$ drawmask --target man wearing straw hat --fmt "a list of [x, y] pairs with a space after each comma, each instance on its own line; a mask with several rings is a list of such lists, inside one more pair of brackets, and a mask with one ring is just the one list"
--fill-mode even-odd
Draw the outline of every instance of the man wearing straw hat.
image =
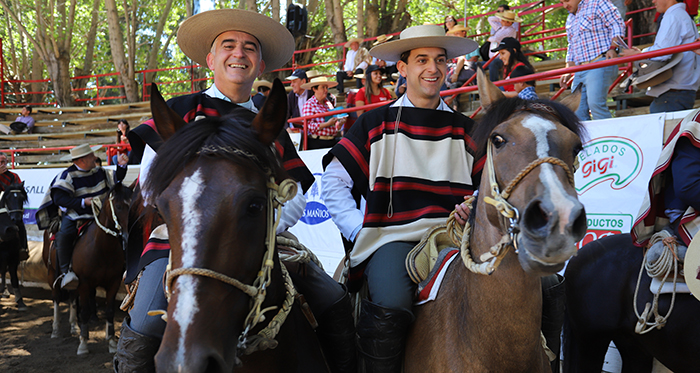
[[94, 218], [92, 207], [92, 200], [106, 193], [116, 182], [121, 182], [126, 174], [126, 169], [128, 161], [126, 154], [119, 155], [118, 160], [117, 172], [115, 173], [97, 166], [94, 152], [102, 146], [90, 147], [87, 143], [72, 148], [69, 155], [61, 160], [70, 160], [73, 164], [58, 175], [53, 181], [37, 214], [37, 223], [40, 229], [47, 229], [46, 218], [57, 213], [56, 207], [63, 211], [59, 230], [56, 235], [55, 244], [57, 252], [59, 275], [54, 283], [54, 287], [60, 286], [62, 289], [73, 290], [78, 287], [78, 278], [70, 268], [74, 242], [77, 237], [77, 225], [79, 220], [90, 220]]
[[255, 107], [260, 110], [265, 102], [268, 95], [272, 86], [272, 83], [266, 80], [261, 80], [259, 79], [254, 82], [253, 86], [253, 90], [257, 90], [256, 94], [252, 98]]
[[[257, 110], [253, 104], [250, 94], [255, 79], [264, 73], [281, 67], [291, 58], [294, 51], [294, 38], [281, 24], [259, 13], [235, 9], [221, 9], [203, 12], [186, 19], [178, 30], [178, 44], [184, 53], [194, 61], [213, 70], [215, 83], [207, 90], [170, 99], [167, 104], [189, 123], [208, 116], [235, 115], [252, 121]], [[140, 229], [132, 228], [127, 256], [127, 272], [124, 283], [132, 283], [141, 272], [133, 307], [122, 325], [122, 333], [113, 362], [117, 372], [154, 371], [154, 356], [158, 349], [165, 327], [164, 321], [159, 317], [147, 316], [150, 310], [168, 308], [162, 289], [162, 278], [168, 261], [169, 245], [166, 238], [156, 232], [145, 232], [150, 241], [143, 247]], [[295, 283], [306, 298], [320, 325], [316, 331], [332, 372], [352, 372], [355, 364], [354, 329], [349, 298], [343, 287], [328, 276], [323, 270], [311, 263], [304, 274], [289, 271]], [[296, 223], [303, 214], [306, 202], [303, 192], [313, 183], [314, 178], [299, 157], [287, 132], [282, 131], [275, 143], [275, 150], [279, 155], [281, 164], [298, 185], [298, 194], [284, 205], [276, 233], [280, 233]], [[139, 182], [144, 183], [161, 140], [151, 119], [132, 131], [129, 136], [133, 157], [141, 160]]]
[[[561, 0], [564, 7], [569, 13], [566, 24], [568, 44], [566, 59], [566, 67], [581, 65], [617, 57], [616, 49], [618, 45], [613, 41], [618, 37], [624, 37], [624, 25], [620, 14], [609, 0]], [[617, 65], [612, 65], [607, 67], [577, 72], [574, 77], [572, 88], [581, 90], [581, 102], [575, 113], [580, 120], [603, 119], [612, 117], [607, 105], [607, 97], [608, 89], [615, 79], [618, 71]], [[564, 74], [560, 79], [561, 85], [568, 85], [572, 74]]]
[[[344, 117], [339, 118], [335, 116], [331, 116], [327, 121], [325, 117], [314, 118], [308, 121], [308, 149], [314, 149], [329, 148], [337, 143], [336, 137], [340, 132], [346, 120]], [[303, 89], [312, 91], [313, 95], [310, 99], [306, 101], [302, 110], [302, 116], [306, 116], [328, 112], [333, 109], [332, 103], [327, 99], [328, 89], [336, 86], [338, 82], [329, 81], [327, 77], [323, 76], [319, 76], [311, 79], [311, 81], [301, 86]]]
[[[392, 75], [399, 72], [396, 66], [396, 61], [386, 61], [373, 57], [371, 65], [376, 65], [382, 68], [383, 72], [386, 76], [388, 81], [392, 82], [396, 80]], [[383, 35], [379, 35], [373, 44], [373, 46], [376, 46], [386, 42], [392, 39], [394, 35], [381, 34]]]
[[[490, 59], [499, 53], [492, 50], [497, 47], [503, 39], [508, 37], [515, 38], [517, 37], [517, 31], [513, 24], [522, 22], [522, 20], [516, 13], [510, 10], [505, 10], [501, 12], [495, 14], [497, 15], [488, 17], [488, 20], [492, 27], [493, 33], [488, 39], [490, 43], [489, 54]], [[492, 61], [488, 67], [489, 71], [489, 77], [491, 81], [496, 81], [500, 80], [500, 73], [503, 68], [503, 63], [498, 57]]]
[[[371, 61], [370, 56], [366, 48], [360, 47], [360, 43], [362, 43], [363, 39], [355, 36], [345, 43], [344, 47], [349, 49], [346, 54], [343, 70], [336, 73], [336, 79], [338, 83], [338, 91], [340, 94], [344, 94], [344, 79], [351, 79], [355, 73], [363, 73], [365, 68], [368, 66]], [[358, 79], [356, 83], [357, 88], [361, 88], [361, 83]]]
[[[444, 27], [433, 25], [410, 27], [402, 32], [399, 39], [373, 47], [370, 54], [380, 59], [397, 61], [398, 72], [408, 80], [406, 93], [392, 104], [369, 111], [362, 115], [345, 136], [323, 159], [324, 168], [322, 196], [334, 221], [346, 240], [354, 244], [350, 254], [350, 287], [356, 286], [359, 280], [366, 278], [371, 301], [363, 300], [357, 326], [361, 361], [367, 373], [380, 372], [400, 372], [407, 330], [413, 319], [412, 306], [415, 287], [403, 265], [407, 254], [420, 239], [425, 230], [445, 219], [465, 195], [470, 195], [479, 181], [471, 176], [474, 162], [469, 134], [474, 124], [472, 120], [451, 110], [439, 95], [446, 73], [448, 59], [467, 54], [479, 47], [474, 41], [445, 35]], [[367, 205], [360, 210], [359, 197], [364, 197]], [[450, 189], [439, 186], [442, 182], [449, 183]]]

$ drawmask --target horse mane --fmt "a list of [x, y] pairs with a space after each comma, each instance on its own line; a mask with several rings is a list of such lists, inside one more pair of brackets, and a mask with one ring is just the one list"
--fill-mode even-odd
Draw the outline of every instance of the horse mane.
[[104, 196], [104, 200], [111, 194], [115, 200], [120, 201], [131, 200], [133, 193], [132, 189], [124, 185], [120, 182], [116, 182], [109, 190]]
[[227, 116], [225, 117], [208, 117], [189, 124], [180, 129], [159, 148], [158, 154], [151, 166], [143, 189], [152, 204], [154, 198], [161, 194], [186, 165], [200, 157], [212, 157], [223, 158], [235, 163], [255, 167], [274, 176], [276, 180], [282, 180], [286, 175], [273, 152], [272, 148], [261, 143], [257, 138], [257, 134], [250, 124], [242, 121], [238, 117]]
[[522, 111], [526, 111], [550, 120], [553, 120], [560, 123], [581, 138], [585, 135], [585, 129], [576, 116], [574, 112], [564, 105], [560, 103], [548, 100], [525, 100], [518, 97], [499, 99], [488, 107], [486, 112], [470, 135], [477, 145], [476, 159], [480, 159], [485, 155], [489, 137], [491, 133], [495, 128], [517, 112]]

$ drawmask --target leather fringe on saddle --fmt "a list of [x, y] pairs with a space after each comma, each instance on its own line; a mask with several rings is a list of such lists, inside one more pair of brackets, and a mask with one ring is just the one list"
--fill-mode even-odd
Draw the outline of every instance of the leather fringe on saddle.
[[[673, 310], [676, 296], [676, 286], [680, 276], [682, 282], [683, 277], [682, 268], [686, 247], [678, 244], [676, 239], [669, 231], [664, 229], [653, 235], [646, 250], [639, 273], [634, 295], [633, 302], [635, 313], [638, 319], [635, 331], [638, 334], [645, 334], [655, 329], [660, 329], [664, 327]], [[637, 300], [643, 272], [646, 269], [648, 277], [659, 279], [661, 281], [659, 289], [654, 295], [652, 303], [647, 303], [643, 312], [640, 314], [637, 307]], [[661, 287], [673, 274], [673, 290], [669, 309], [665, 317], [659, 314], [658, 304]], [[654, 322], [649, 321], [653, 312], [654, 318]], [[650, 255], [654, 255], [653, 259]]]

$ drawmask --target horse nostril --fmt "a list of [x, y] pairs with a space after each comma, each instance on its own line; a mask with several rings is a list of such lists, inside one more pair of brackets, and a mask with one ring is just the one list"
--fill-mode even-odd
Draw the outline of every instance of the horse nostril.
[[204, 371], [204, 372], [209, 373], [219, 373], [226, 372], [226, 368], [222, 365], [222, 361], [216, 357], [214, 356], [209, 356], [207, 359], [206, 365]]
[[571, 216], [573, 223], [571, 227], [571, 232], [576, 240], [581, 240], [586, 233], [587, 229], [587, 222], [585, 208], [580, 202], [578, 207], [572, 211]]
[[[525, 212], [523, 216], [523, 222], [524, 228], [533, 233], [538, 233], [537, 231], [547, 226], [550, 220], [550, 214], [543, 208], [541, 200], [535, 200], [530, 202], [526, 208]], [[542, 231], [541, 234], [546, 235], [546, 232]]]

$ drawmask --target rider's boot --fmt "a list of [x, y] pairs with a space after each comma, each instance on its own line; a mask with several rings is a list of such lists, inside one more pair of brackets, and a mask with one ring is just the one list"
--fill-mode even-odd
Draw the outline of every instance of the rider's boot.
[[135, 331], [129, 326], [130, 318], [127, 316], [122, 323], [121, 332], [117, 347], [117, 351], [113, 359], [113, 364], [114, 372], [119, 373], [146, 373], [155, 372], [155, 366], [154, 357], [159, 348], [161, 340], [157, 338], [152, 337], [141, 334]]
[[328, 364], [332, 373], [357, 373], [357, 355], [355, 339], [355, 328], [354, 319], [352, 315], [352, 305], [346, 288], [345, 293], [341, 299], [327, 309], [317, 320], [319, 325], [316, 331]]
[[542, 321], [542, 332], [546, 339], [548, 348], [553, 352], [556, 357], [551, 363], [553, 373], [558, 373], [560, 370], [560, 338], [565, 316], [564, 313], [566, 300], [564, 279], [561, 275], [555, 274], [542, 278], [542, 296], [543, 300]]
[[26, 305], [23, 301], [22, 295], [19, 286], [14, 290], [15, 301], [17, 306], [18, 311], [25, 311], [28, 309]]
[[[55, 243], [60, 274], [54, 283], [54, 287], [59, 286], [63, 289], [68, 290], [75, 290], [78, 285], [78, 278], [70, 268], [73, 250], [73, 245], [77, 231], [75, 228], [76, 222], [66, 222], [67, 219], [63, 219], [60, 230], [57, 235]], [[72, 227], [68, 227], [68, 225], [72, 225]]]
[[364, 366], [364, 373], [398, 373], [402, 372], [403, 355], [408, 329], [414, 318], [413, 314], [406, 310], [385, 308], [363, 299], [357, 327], [360, 360]]
[[18, 234], [19, 234], [20, 245], [19, 258], [20, 261], [25, 261], [29, 259], [28, 243], [27, 238], [26, 228], [23, 223], [17, 224], [19, 230]]

